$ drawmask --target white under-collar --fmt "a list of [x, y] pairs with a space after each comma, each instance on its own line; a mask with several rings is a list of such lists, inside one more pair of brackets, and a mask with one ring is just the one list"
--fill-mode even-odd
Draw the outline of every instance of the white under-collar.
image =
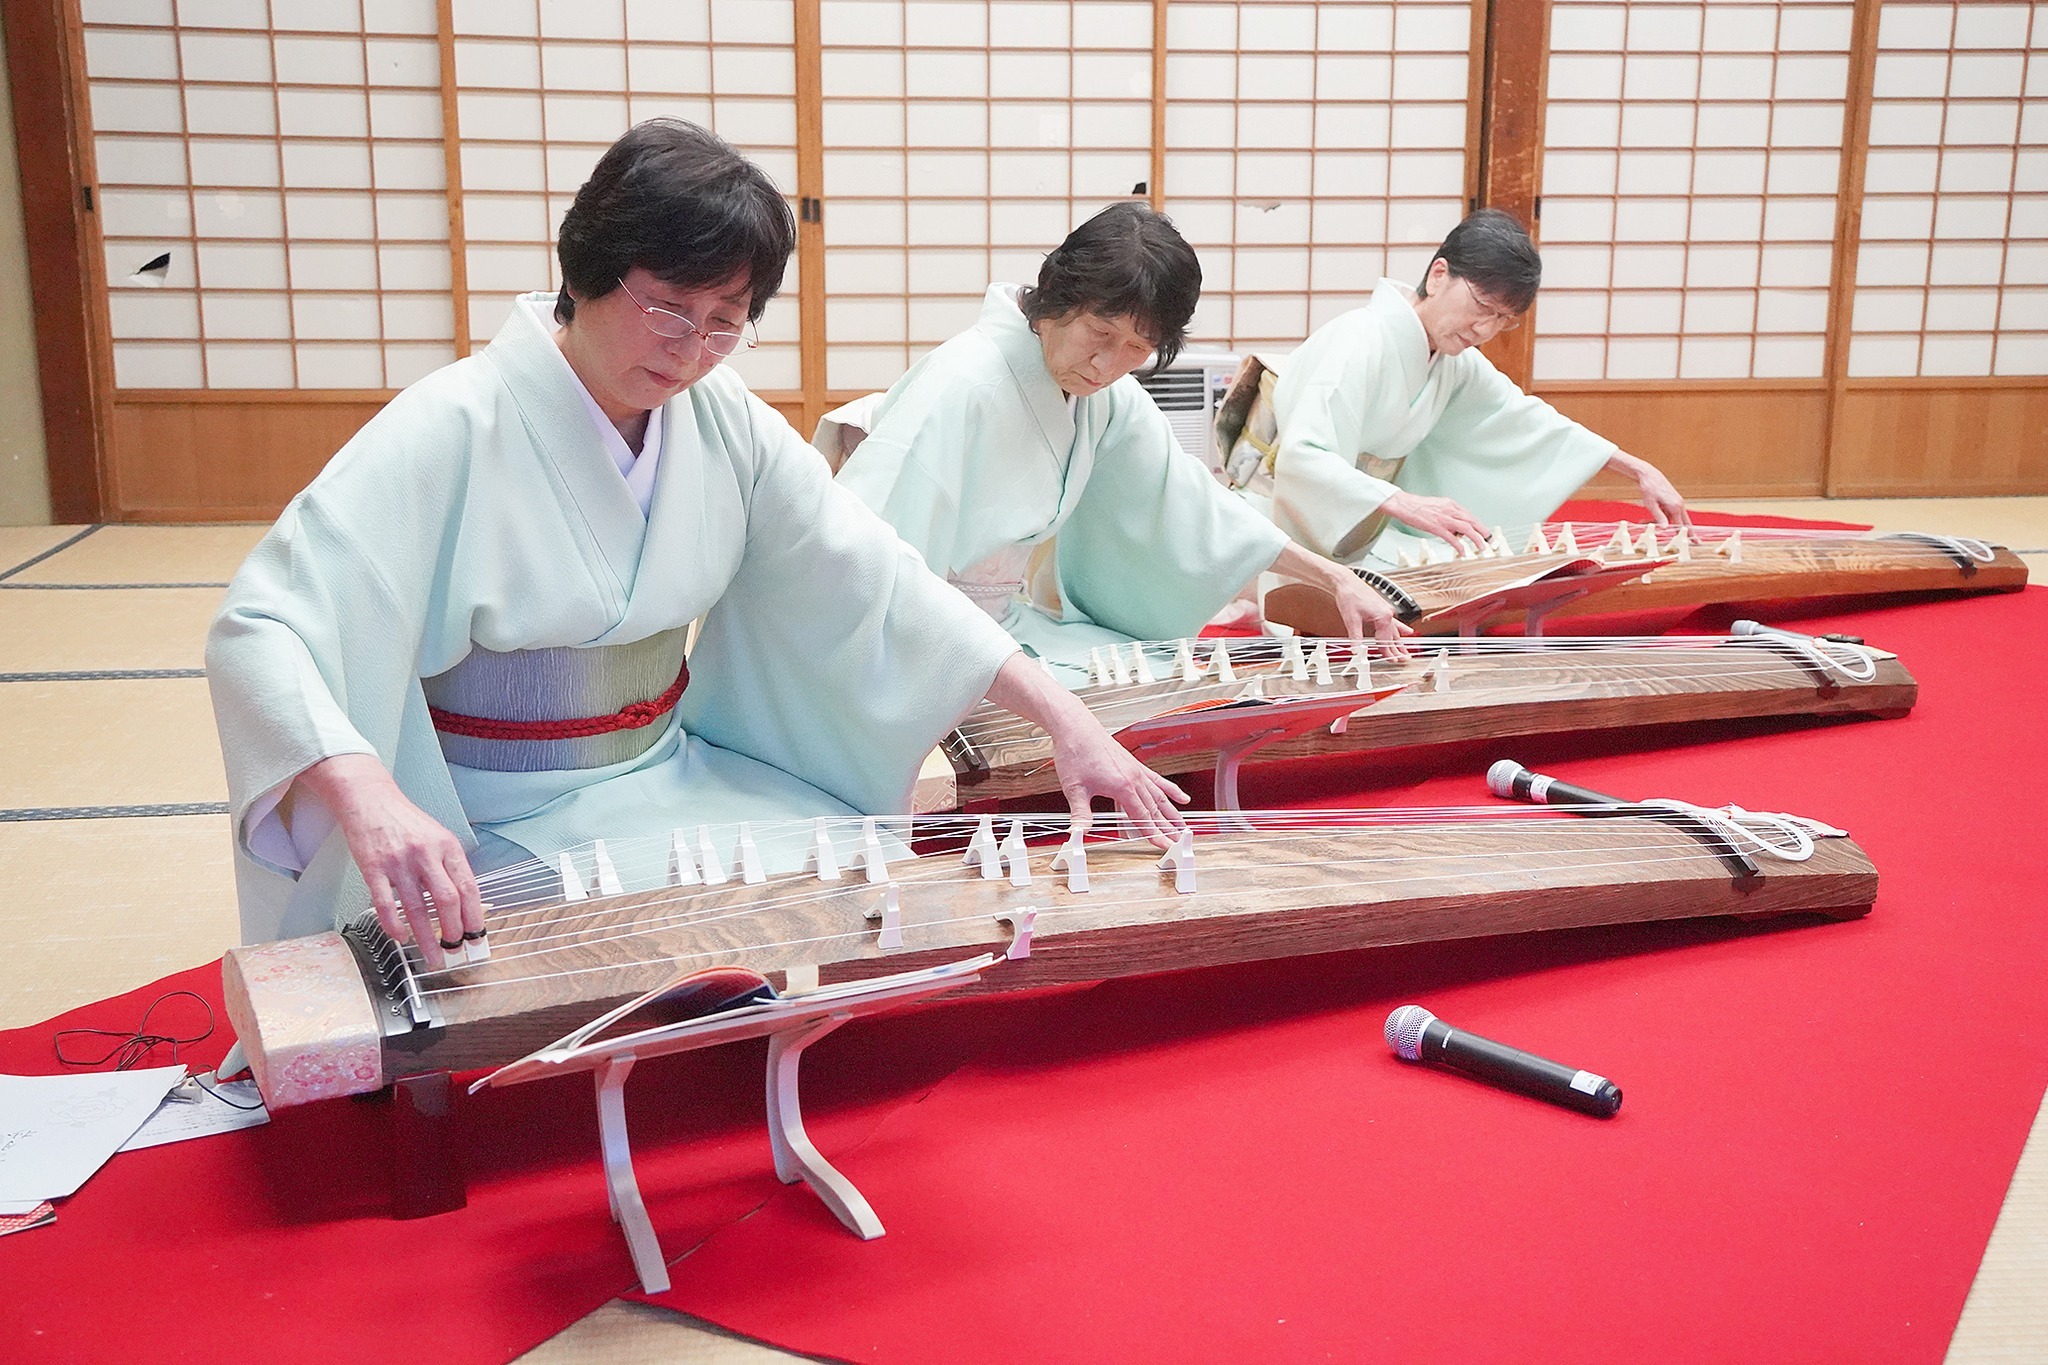
[[[557, 345], [550, 348], [576, 387], [604, 447], [644, 516], [649, 512], [663, 445], [663, 408], [650, 409], [641, 450], [636, 456], [618, 429], [605, 414]], [[521, 299], [521, 303], [548, 334], [551, 342], [557, 326], [553, 311], [553, 296], [534, 296]]]

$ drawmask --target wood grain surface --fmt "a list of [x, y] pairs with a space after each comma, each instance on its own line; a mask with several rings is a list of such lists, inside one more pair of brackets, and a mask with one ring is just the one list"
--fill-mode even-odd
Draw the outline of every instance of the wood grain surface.
[[[1917, 699], [1917, 683], [1899, 659], [1878, 654], [1871, 679], [1819, 676], [1766, 636], [1694, 639], [1609, 640], [1592, 645], [1570, 639], [1491, 640], [1480, 646], [1428, 645], [1404, 661], [1376, 660], [1370, 669], [1374, 686], [1402, 685], [1405, 690], [1351, 715], [1341, 731], [1322, 729], [1257, 750], [1257, 762], [1526, 735], [1777, 715], [1906, 715]], [[920, 782], [919, 811], [949, 809], [961, 801], [1005, 800], [1060, 791], [1049, 736], [1033, 724], [983, 702], [960, 725], [980, 766], [955, 753], [951, 782]], [[1077, 693], [1111, 732], [1175, 709], [1235, 697], [1256, 677], [1265, 696], [1282, 697], [1356, 687], [1353, 674], [1337, 674], [1326, 684], [1296, 677], [1277, 661], [1237, 661], [1234, 683], [1178, 680], [1089, 686]], [[1168, 775], [1202, 771], [1216, 762], [1211, 747], [1155, 759], [1140, 749], [1139, 758]]]
[[1150, 845], [1128, 839], [1089, 844], [1090, 891], [1077, 894], [1051, 866], [1058, 839], [1029, 848], [1030, 884], [987, 879], [961, 861], [957, 845], [893, 863], [904, 948], [885, 953], [869, 914], [887, 890], [851, 876], [834, 883], [795, 873], [755, 885], [667, 887], [523, 910], [493, 927], [491, 961], [420, 979], [445, 1023], [386, 1040], [386, 1076], [503, 1064], [554, 1040], [605, 1010], [688, 970], [744, 965], [780, 982], [791, 968], [815, 969], [822, 984], [909, 970], [1010, 947], [1015, 931], [1003, 915], [1035, 909], [1029, 956], [997, 965], [977, 989], [995, 991], [1388, 944], [1711, 915], [1863, 914], [1874, 899], [1878, 876], [1861, 850], [1847, 839], [1825, 840], [1803, 864], [1763, 860], [1764, 875], [1744, 884], [1700, 841], [1664, 820], [1633, 813], [1593, 819], [1502, 806], [1501, 812], [1447, 813], [1441, 818], [1261, 813], [1252, 833], [1208, 832], [1195, 842], [1196, 890], [1182, 894]]

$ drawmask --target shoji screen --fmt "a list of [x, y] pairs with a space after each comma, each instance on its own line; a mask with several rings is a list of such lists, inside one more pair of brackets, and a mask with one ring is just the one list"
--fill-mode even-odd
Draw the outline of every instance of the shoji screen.
[[1199, 341], [1236, 349], [1290, 349], [1330, 316], [1363, 303], [1382, 274], [1413, 281], [1464, 209], [1472, 11], [1469, 0], [1395, 0], [1391, 3], [1238, 3], [1234, 0], [1171, 0], [1167, 7], [1166, 209], [1202, 256], [1205, 295], [1193, 331]]
[[2039, 492], [2044, 475], [2040, 433], [2048, 427], [2048, 5], [2019, 3], [1885, 4], [1877, 32], [1854, 305], [1832, 455], [1837, 492]]
[[82, 12], [116, 386], [126, 389], [381, 389], [402, 385], [454, 357], [434, 0], [87, 0]]
[[990, 281], [1032, 282], [1043, 256], [1078, 223], [1109, 202], [1131, 196], [1150, 175], [1152, 4], [1119, 0], [823, 0], [821, 17], [826, 269], [826, 385], [839, 397], [888, 387], [920, 354], [973, 323]]
[[1534, 356], [1537, 379], [1822, 379], [1831, 271], [1853, 8], [1848, 3], [1597, 3], [1561, 0], [1553, 7], [1541, 226], [1546, 269]]
[[1823, 481], [1830, 288], [1850, 78], [1854, 5], [1841, 0], [1559, 0], [1552, 9], [1540, 203], [1545, 282], [1535, 313], [1534, 377], [1540, 389], [1562, 408], [1667, 468], [1689, 492], [1819, 492]]
[[[795, 48], [793, 0], [455, 0], [453, 37], [470, 337], [475, 347], [489, 342], [519, 292], [560, 287], [552, 244], [561, 215], [603, 151], [635, 121], [659, 115], [675, 115], [713, 128], [762, 165], [788, 195], [796, 192]], [[731, 361], [757, 391], [788, 391], [800, 387], [796, 260], [792, 258], [782, 293], [760, 322], [761, 347]]]
[[2048, 13], [2033, 4], [1887, 4], [1880, 23], [1848, 374], [1852, 377], [2048, 375], [2048, 102]]

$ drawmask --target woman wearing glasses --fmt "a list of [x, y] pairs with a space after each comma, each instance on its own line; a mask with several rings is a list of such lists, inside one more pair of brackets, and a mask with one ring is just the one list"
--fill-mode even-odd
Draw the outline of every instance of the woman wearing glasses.
[[1417, 549], [1416, 532], [1448, 542], [1483, 544], [1497, 527], [1526, 528], [1546, 518], [1602, 468], [1633, 479], [1656, 522], [1685, 521], [1684, 501], [1660, 471], [1516, 388], [1477, 349], [1520, 323], [1540, 285], [1541, 261], [1526, 231], [1509, 214], [1486, 208], [1467, 217], [1442, 243], [1417, 290], [1383, 278], [1367, 306], [1342, 314], [1313, 333], [1283, 364], [1273, 400], [1278, 433], [1272, 472], [1273, 518], [1298, 542], [1328, 557], [1355, 564], [1369, 557], [1393, 564], [1403, 549]]
[[[563, 220], [558, 242], [564, 290], [523, 297], [489, 347], [420, 381], [391, 402], [287, 509], [238, 574], [209, 637], [208, 666], [229, 778], [245, 939], [256, 941], [316, 932], [372, 903], [393, 936], [418, 938], [430, 968], [485, 928], [475, 874], [600, 838], [620, 847], [662, 848], [671, 829], [902, 810], [920, 760], [971, 704], [984, 695], [1046, 726], [1075, 809], [1106, 794], [1163, 842], [1179, 790], [1138, 765], [1013, 640], [942, 582], [831, 477], [813, 450], [718, 361], [743, 346], [779, 283], [796, 234], [785, 200], [764, 174], [716, 136], [677, 120], [639, 124], [604, 156]], [[771, 839], [754, 827], [768, 870], [802, 865], [803, 838]], [[703, 624], [685, 664], [686, 627]]]

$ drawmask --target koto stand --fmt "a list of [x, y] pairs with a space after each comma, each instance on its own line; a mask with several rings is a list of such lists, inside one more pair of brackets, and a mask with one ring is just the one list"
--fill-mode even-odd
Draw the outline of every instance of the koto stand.
[[[799, 1065], [803, 1050], [847, 1022], [976, 982], [984, 971], [1002, 959], [991, 953], [959, 962], [777, 998], [724, 1012], [593, 1042], [576, 1041], [661, 993], [651, 992], [565, 1040], [500, 1069], [471, 1087], [514, 1084], [581, 1070], [594, 1070], [602, 1154], [611, 1214], [620, 1227], [645, 1292], [660, 1293], [671, 1287], [664, 1259], [635, 1177], [623, 1099], [624, 1083], [638, 1060], [765, 1036], [769, 1042], [766, 1075], [767, 1125], [776, 1174], [785, 1184], [803, 1181], [850, 1231], [867, 1241], [884, 1235], [882, 1223], [857, 1188], [822, 1156], [803, 1128], [799, 1095]], [[1029, 937], [1020, 931], [1008, 956], [1028, 955]]]
[[1148, 766], [1178, 753], [1215, 750], [1213, 805], [1220, 812], [1241, 811], [1238, 781], [1241, 763], [1261, 748], [1326, 727], [1340, 726], [1352, 713], [1400, 689], [1383, 689], [1280, 698], [1258, 704], [1229, 706], [1172, 713], [1128, 725], [1112, 736]]

